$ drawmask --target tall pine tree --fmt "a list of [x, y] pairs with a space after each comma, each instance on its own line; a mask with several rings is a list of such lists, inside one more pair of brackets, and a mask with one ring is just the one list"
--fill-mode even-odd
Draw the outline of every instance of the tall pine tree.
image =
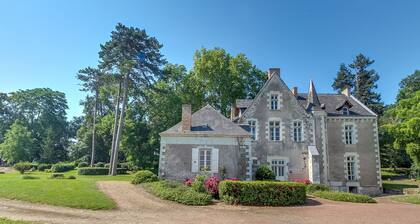
[[375, 92], [377, 86], [376, 82], [379, 80], [379, 76], [377, 72], [373, 69], [368, 68], [375, 62], [362, 54], [358, 54], [352, 63], [347, 66], [342, 63], [332, 86], [336, 90], [340, 91], [346, 87], [350, 88], [352, 94], [363, 103], [379, 115], [383, 114], [384, 106], [381, 101], [381, 97], [379, 93]]

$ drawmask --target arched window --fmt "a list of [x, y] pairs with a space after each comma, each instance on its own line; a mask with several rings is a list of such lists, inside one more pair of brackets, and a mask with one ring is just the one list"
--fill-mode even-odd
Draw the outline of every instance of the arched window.
[[349, 115], [349, 108], [347, 107], [343, 107], [342, 110], [342, 114], [345, 115]]

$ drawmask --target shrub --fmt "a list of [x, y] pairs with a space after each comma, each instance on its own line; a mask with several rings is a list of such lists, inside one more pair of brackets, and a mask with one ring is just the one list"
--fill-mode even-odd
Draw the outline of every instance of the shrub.
[[374, 199], [367, 195], [349, 193], [345, 192], [323, 191], [317, 191], [311, 194], [314, 195], [314, 196], [330, 200], [337, 201], [351, 202], [358, 203], [377, 203]]
[[306, 189], [307, 193], [311, 194], [312, 193], [318, 191], [330, 191], [330, 190], [329, 186], [328, 186], [324, 184], [310, 184], [306, 186]]
[[47, 173], [51, 173], [53, 171], [50, 169], [46, 169], [45, 172]]
[[24, 175], [23, 174], [22, 179], [40, 179], [40, 177], [36, 176], [26, 175]]
[[110, 163], [107, 163], [103, 166], [106, 168], [110, 168]]
[[133, 184], [138, 184], [151, 182], [158, 181], [158, 177], [152, 172], [148, 170], [144, 170], [136, 172], [131, 182]]
[[191, 186], [193, 190], [197, 191], [198, 192], [203, 193], [207, 192], [207, 191], [204, 186], [204, 182], [206, 177], [201, 175], [197, 175]]
[[73, 163], [56, 163], [58, 164], [54, 164], [51, 168], [51, 171], [55, 173], [66, 172], [72, 170], [74, 170], [75, 166]]
[[79, 162], [78, 164], [78, 168], [88, 167], [90, 165], [86, 162]]
[[5, 174], [5, 172], [4, 171], [0, 171], [0, 174]]
[[99, 162], [95, 164], [95, 167], [104, 167], [105, 165], [105, 163], [101, 162]]
[[218, 189], [219, 183], [220, 182], [219, 178], [215, 176], [212, 176], [208, 178], [204, 181], [204, 186], [208, 193], [212, 195], [215, 198], [219, 198], [219, 193]]
[[34, 171], [38, 169], [38, 165], [40, 164], [37, 163], [31, 163], [31, 170]]
[[185, 183], [183, 184], [189, 187], [191, 187], [193, 182], [193, 179], [191, 178], [186, 178], [183, 183]]
[[133, 170], [132, 169], [130, 169], [134, 167], [130, 164], [132, 163], [126, 162], [124, 163], [118, 163], [117, 167], [118, 166], [120, 168], [124, 168], [129, 170]]
[[274, 173], [267, 165], [263, 165], [258, 168], [256, 172], [256, 180], [275, 180], [275, 176], [276, 177]]
[[44, 163], [38, 165], [38, 171], [45, 171], [47, 169], [51, 169], [52, 165], [50, 164], [42, 164]]
[[[78, 169], [78, 175], [108, 175], [109, 171], [109, 168], [99, 167], [86, 167]], [[127, 170], [126, 169], [118, 168], [117, 170], [117, 174], [126, 174], [127, 172]]]
[[240, 181], [240, 179], [238, 178], [227, 178], [223, 180], [237, 181]]
[[75, 179], [77, 178], [73, 175], [71, 175], [66, 178], [68, 179]]
[[21, 173], [21, 174], [25, 174], [24, 173], [32, 168], [32, 164], [28, 162], [18, 162], [20, 163], [16, 163], [14, 166], [14, 170], [15, 169]]
[[191, 188], [179, 183], [170, 182], [166, 181], [156, 181], [158, 182], [145, 183], [144, 186], [147, 191], [156, 196], [163, 199], [173, 201], [187, 205], [206, 205], [211, 204], [212, 198], [209, 194], [205, 193], [196, 192]]
[[310, 183], [312, 182], [308, 179], [304, 178], [295, 178], [291, 180], [293, 182], [302, 183], [306, 185], [312, 184]]
[[49, 178], [52, 179], [63, 179], [64, 178], [64, 174], [62, 173], [52, 173]]
[[258, 205], [282, 206], [293, 205], [301, 205], [305, 203], [306, 197], [306, 189], [304, 184], [299, 183], [270, 181], [222, 181], [219, 185], [219, 197], [225, 202], [229, 204]]

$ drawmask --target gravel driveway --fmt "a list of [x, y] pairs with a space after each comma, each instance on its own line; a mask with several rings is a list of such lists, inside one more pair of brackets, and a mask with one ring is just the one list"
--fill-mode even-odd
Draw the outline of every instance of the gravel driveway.
[[267, 223], [314, 224], [337, 224], [372, 223], [389, 224], [393, 223], [420, 224], [420, 206], [393, 202], [385, 198], [378, 199], [379, 204], [358, 204], [339, 202], [334, 202], [317, 199], [309, 199], [307, 206], [293, 207], [258, 207], [230, 206], [219, 203], [214, 205], [202, 207], [194, 206], [187, 206], [158, 199], [147, 193], [140, 187], [134, 186], [127, 182], [115, 181], [102, 181], [97, 183], [98, 187], [117, 202], [118, 209], [107, 211], [94, 211], [35, 204], [19, 201], [0, 199], [0, 215], [9, 218], [36, 221], [47, 223], [91, 224], [147, 223], [252, 223], [263, 224]]

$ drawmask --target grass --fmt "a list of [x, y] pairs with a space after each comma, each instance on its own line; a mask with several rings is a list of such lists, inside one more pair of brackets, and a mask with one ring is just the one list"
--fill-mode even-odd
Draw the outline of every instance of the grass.
[[22, 200], [34, 203], [40, 203], [61, 206], [96, 210], [103, 209], [113, 209], [117, 207], [114, 201], [106, 196], [103, 192], [99, 191], [96, 186], [96, 181], [103, 180], [119, 180], [128, 181], [131, 179], [131, 175], [108, 176], [77, 176], [75, 170], [64, 173], [66, 177], [72, 175], [76, 176], [78, 179], [50, 179], [49, 177], [52, 173], [38, 172], [25, 173], [25, 175], [31, 176], [36, 179], [22, 179], [22, 175], [18, 173], [9, 173], [0, 175], [0, 197], [10, 199]]
[[399, 180], [395, 180], [383, 181], [383, 186], [384, 190], [401, 190], [401, 191], [405, 188], [418, 188], [420, 185], [420, 181], [416, 181], [407, 179], [401, 179]]
[[337, 201], [349, 202], [358, 203], [377, 203], [374, 199], [367, 195], [355, 194], [345, 192], [325, 191], [316, 191], [318, 192], [313, 192], [312, 195], [318, 197], [330, 200]]
[[411, 195], [407, 195], [397, 196], [391, 197], [391, 200], [399, 202], [409, 203], [414, 204], [419, 204], [420, 206], [420, 194], [413, 194]]
[[0, 218], [0, 224], [29, 224], [32, 222], [22, 221], [17, 221], [4, 218]]

